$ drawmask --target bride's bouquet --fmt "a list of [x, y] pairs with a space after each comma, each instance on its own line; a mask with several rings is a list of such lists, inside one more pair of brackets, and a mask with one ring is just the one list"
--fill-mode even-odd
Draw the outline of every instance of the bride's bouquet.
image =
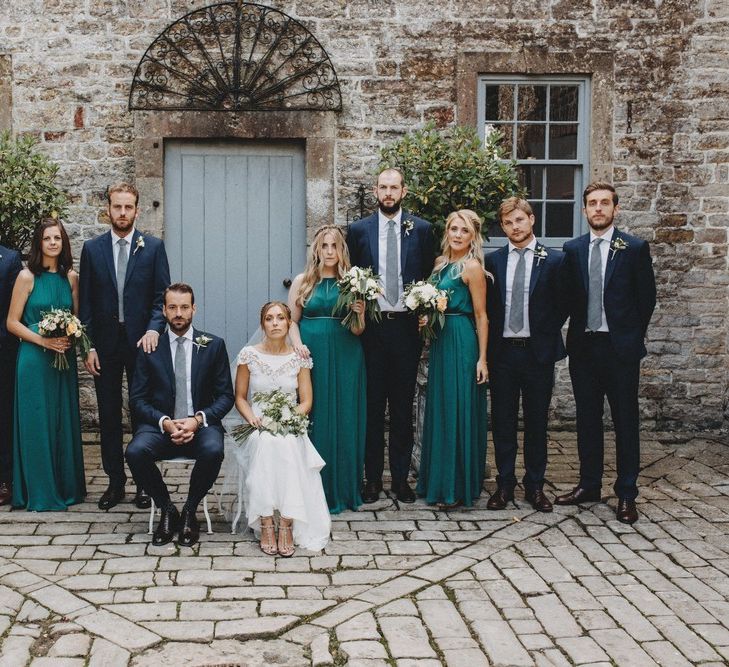
[[269, 392], [257, 392], [253, 394], [253, 401], [262, 406], [261, 427], [256, 427], [248, 423], [240, 425], [232, 429], [231, 434], [236, 441], [243, 442], [255, 431], [264, 431], [279, 436], [293, 435], [298, 436], [303, 435], [308, 431], [309, 421], [307, 416], [297, 411], [297, 403], [295, 397], [280, 390], [276, 389]]
[[[42, 317], [38, 325], [38, 332], [42, 337], [53, 338], [69, 337], [73, 345], [78, 347], [82, 356], [86, 356], [90, 350], [92, 345], [88, 336], [85, 332], [85, 328], [77, 317], [68, 309], [55, 308], [41, 313]], [[51, 366], [62, 371], [70, 368], [64, 352], [56, 352]]]
[[348, 311], [340, 324], [351, 329], [361, 329], [364, 324], [361, 315], [351, 310], [350, 305], [357, 301], [365, 301], [365, 316], [377, 322], [381, 319], [380, 309], [377, 299], [383, 293], [380, 276], [374, 273], [371, 268], [364, 268], [352, 266], [337, 283], [339, 290], [339, 296], [333, 311], [333, 315], [343, 309]]
[[427, 318], [426, 324], [420, 330], [422, 338], [427, 341], [436, 337], [435, 328], [436, 323], [442, 328], [445, 322], [445, 312], [448, 302], [448, 292], [437, 288], [433, 283], [426, 281], [418, 281], [409, 284], [403, 291], [403, 301], [407, 309], [419, 317], [423, 316]]

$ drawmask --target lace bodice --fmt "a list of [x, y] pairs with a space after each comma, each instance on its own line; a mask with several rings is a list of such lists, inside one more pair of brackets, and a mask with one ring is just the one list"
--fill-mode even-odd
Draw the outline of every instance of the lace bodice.
[[[250, 373], [249, 390], [249, 398], [257, 392], [269, 392], [277, 388], [295, 397], [298, 385], [298, 373], [301, 368], [312, 368], [313, 364], [311, 359], [301, 359], [295, 352], [285, 355], [275, 355], [267, 354], [251, 346], [246, 346], [240, 352], [237, 359], [237, 365], [247, 365]], [[253, 409], [257, 412], [255, 403], [251, 402]]]

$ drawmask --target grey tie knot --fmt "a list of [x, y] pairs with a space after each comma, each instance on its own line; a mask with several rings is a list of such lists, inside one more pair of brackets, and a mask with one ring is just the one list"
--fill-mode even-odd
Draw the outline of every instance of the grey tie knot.
[[118, 240], [118, 245], [122, 248], [128, 244], [128, 242], [126, 239], [122, 238]]
[[600, 244], [601, 243], [602, 243], [604, 239], [599, 237], [598, 237], [593, 240], [594, 248], [598, 248]]
[[514, 252], [516, 252], [520, 257], [524, 255], [527, 249], [528, 248], [514, 248]]
[[180, 345], [184, 344], [185, 341], [185, 337], [183, 336], [179, 336], [178, 338], [177, 336], [176, 342]]

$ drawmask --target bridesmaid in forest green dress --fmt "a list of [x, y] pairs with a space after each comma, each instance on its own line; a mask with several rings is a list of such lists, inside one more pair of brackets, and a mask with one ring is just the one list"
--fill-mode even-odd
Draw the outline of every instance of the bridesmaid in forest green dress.
[[486, 359], [487, 334], [486, 295], [486, 281], [483, 263], [481, 221], [473, 211], [462, 209], [448, 216], [442, 247], [443, 253], [436, 261], [432, 279], [437, 281], [437, 288], [449, 291], [448, 305], [445, 314], [445, 324], [431, 344], [421, 458], [417, 491], [430, 504], [438, 504], [441, 509], [450, 509], [462, 504], [470, 507], [481, 493], [484, 478], [487, 434]]
[[[311, 416], [310, 438], [326, 464], [321, 473], [329, 510], [334, 514], [348, 509], [355, 510], [362, 504], [361, 489], [364, 460], [366, 413], [366, 378], [363, 352], [359, 338], [364, 328], [351, 330], [340, 325], [345, 313], [333, 313], [339, 294], [337, 281], [351, 267], [343, 234], [337, 226], [325, 226], [318, 229], [311, 246], [305, 271], [296, 277], [290, 289], [289, 303], [294, 323], [289, 332], [295, 349], [302, 356], [311, 355], [313, 361], [312, 380], [314, 398]], [[364, 319], [364, 303], [357, 302], [350, 307]]]
[[[70, 505], [82, 502], [86, 493], [81, 438], [76, 359], [68, 338], [48, 338], [38, 335], [38, 324], [44, 312], [54, 308], [62, 308], [78, 312], [78, 274], [72, 270], [72, 259], [69, 239], [60, 221], [50, 218], [42, 221], [35, 230], [29, 256], [28, 267], [19, 274], [13, 292], [7, 323], [8, 331], [21, 339], [17, 360], [13, 449], [13, 473], [12, 506], [37, 511], [64, 510]], [[66, 371], [52, 368], [53, 355], [49, 352], [65, 352], [69, 367]]]

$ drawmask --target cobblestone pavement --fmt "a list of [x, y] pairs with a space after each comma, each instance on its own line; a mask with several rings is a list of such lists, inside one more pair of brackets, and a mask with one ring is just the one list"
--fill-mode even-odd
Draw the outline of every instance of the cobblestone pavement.
[[[538, 515], [520, 498], [512, 509], [497, 513], [486, 511], [483, 497], [475, 508], [442, 513], [421, 503], [402, 507], [390, 499], [335, 517], [333, 540], [323, 554], [298, 552], [292, 559], [264, 557], [250, 535], [231, 535], [221, 516], [196, 548], [150, 547], [146, 527], [148, 514], [125, 503], [108, 513], [98, 511], [95, 503], [105, 485], [96, 446], [85, 447], [90, 501], [61, 514], [0, 511], [0, 666], [86, 665], [103, 667], [157, 665], [442, 665], [627, 665], [725, 665], [729, 658], [729, 449], [722, 437], [651, 434], [644, 438], [640, 521], [632, 528], [614, 520], [615, 499]], [[564, 433], [554, 436], [549, 474], [553, 491], [571, 488], [575, 480], [575, 435]]]

